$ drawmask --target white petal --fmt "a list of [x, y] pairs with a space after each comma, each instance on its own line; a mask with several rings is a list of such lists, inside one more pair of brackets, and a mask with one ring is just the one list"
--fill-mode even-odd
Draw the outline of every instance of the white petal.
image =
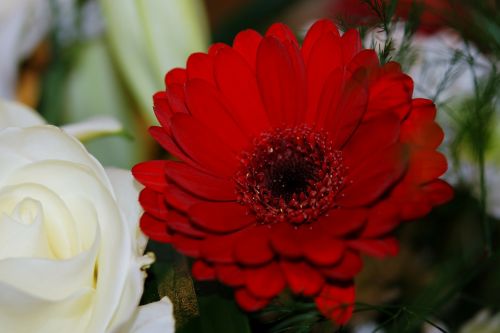
[[131, 329], [130, 329], [129, 333], [173, 333], [175, 330], [175, 320], [173, 314], [173, 306], [170, 300], [166, 296], [160, 300], [160, 301], [141, 306], [136, 317]]
[[32, 126], [41, 125], [45, 123], [44, 119], [35, 111], [24, 105], [20, 103], [7, 101], [0, 99], [0, 130], [9, 127], [28, 127]]
[[[122, 301], [122, 294], [129, 276], [130, 267], [135, 264], [132, 249], [129, 229], [119, 210], [108, 178], [102, 166], [84, 149], [83, 145], [74, 138], [53, 126], [40, 126], [22, 129], [18, 128], [10, 128], [0, 131], [0, 156], [4, 150], [15, 157], [24, 165], [13, 169], [0, 164], [0, 183], [6, 186], [18, 186], [23, 183], [34, 183], [46, 187], [63, 199], [70, 212], [81, 212], [82, 208], [89, 207], [95, 209], [102, 241], [98, 253], [98, 270], [95, 295], [92, 314], [88, 323], [88, 332], [104, 332], [108, 327]], [[83, 230], [89, 229], [92, 223], [84, 224], [86, 220], [74, 215], [75, 223]], [[138, 297], [136, 303], [132, 302], [134, 307], [138, 302]]]
[[[9, 214], [14, 211], [16, 204], [28, 198], [41, 203], [43, 228], [50, 250], [54, 257], [52, 258], [62, 259], [69, 258], [78, 254], [83, 250], [82, 247], [78, 241], [77, 229], [68, 205], [64, 202], [58, 194], [46, 186], [34, 183], [23, 183], [24, 178], [23, 171], [27, 167], [22, 167], [11, 174], [4, 182], [10, 181], [0, 190], [0, 210], [5, 214]], [[3, 237], [8, 237], [9, 231], [14, 232], [13, 227], [9, 227], [9, 224], [5, 224], [2, 228], [7, 228], [6, 233]], [[96, 226], [95, 221], [88, 221], [87, 226], [95, 230]], [[12, 255], [16, 257], [26, 254], [22, 252], [17, 255]], [[29, 233], [24, 231], [23, 236], [27, 237]], [[34, 170], [43, 171], [43, 168], [36, 168]], [[5, 251], [15, 251], [14, 247]], [[95, 236], [92, 232], [92, 243]], [[17, 182], [15, 177], [19, 177]]]
[[86, 328], [92, 309], [92, 305], [95, 291], [90, 288], [82, 289], [68, 297], [61, 300], [52, 301], [36, 297], [0, 282], [0, 332], [31, 333], [49, 333], [60, 332], [83, 333], [89, 333]]
[[139, 220], [142, 213], [142, 209], [139, 204], [138, 197], [141, 186], [134, 180], [130, 171], [116, 168], [107, 168], [106, 171], [113, 187], [119, 208], [122, 214], [124, 223], [128, 226], [130, 236], [131, 262], [128, 272], [124, 273], [127, 277], [123, 289], [121, 300], [110, 327], [108, 328], [113, 332], [122, 332], [124, 328], [130, 325], [130, 319], [136, 309], [143, 291], [143, 287], [146, 274], [141, 269], [144, 265], [151, 264], [153, 260], [147, 256], [142, 256], [147, 242], [147, 239], [141, 231], [139, 227]]
[[[87, 152], [84, 146], [74, 138], [68, 135], [56, 127], [47, 125], [26, 128], [22, 129], [18, 128], [10, 128], [0, 132], [0, 159], [2, 154], [9, 154], [18, 158], [9, 158], [13, 163], [17, 164], [21, 159], [27, 163], [34, 161], [53, 160], [61, 160], [83, 165], [92, 169], [98, 179], [105, 184], [107, 188], [112, 188], [103, 168], [97, 160]], [[0, 164], [0, 181], [4, 171], [7, 166]]]
[[[56, 256], [50, 246], [48, 237], [43, 222], [43, 211], [40, 202], [30, 198], [24, 198], [16, 205], [13, 216], [9, 216], [7, 212], [1, 212], [8, 209], [2, 202], [2, 198], [0, 196], [0, 260], [8, 258], [39, 258], [54, 259]], [[26, 204], [36, 206], [31, 213], [27, 212], [16, 213], [23, 209]], [[15, 216], [20, 214], [33, 216]], [[30, 218], [33, 221], [22, 221]], [[0, 279], [2, 278], [0, 273]]]
[[90, 332], [101, 332], [107, 328], [122, 301], [122, 295], [128, 276], [129, 268], [133, 261], [129, 230], [119, 211], [110, 189], [105, 187], [99, 180], [90, 168], [64, 161], [47, 160], [28, 165], [18, 170], [9, 177], [7, 185], [12, 184], [18, 184], [22, 182], [35, 182], [48, 188], [62, 197], [70, 211], [75, 211], [85, 201], [90, 202], [96, 213], [102, 240], [98, 260], [98, 276], [96, 286], [95, 302], [94, 309], [89, 328]]
[[82, 122], [75, 123], [66, 125], [62, 127], [65, 132], [75, 137], [81, 141], [84, 141], [100, 137], [119, 133], [123, 131], [123, 127], [119, 121], [112, 117], [102, 117], [94, 117]]
[[130, 327], [134, 314], [137, 310], [141, 296], [142, 296], [145, 277], [145, 273], [141, 269], [141, 263], [136, 261], [135, 261], [124, 274], [128, 277], [124, 284], [119, 305], [115, 311], [114, 317], [107, 330], [107, 332], [120, 333], [127, 331], [126, 327]]
[[[146, 238], [139, 232], [138, 223], [141, 210], [137, 199], [139, 188], [128, 171], [119, 170], [109, 171], [114, 187], [103, 168], [74, 137], [53, 126], [40, 125], [26, 128], [12, 127], [0, 130], [0, 210], [18, 227], [38, 226], [41, 222], [37, 219], [42, 211], [45, 236], [53, 253], [37, 258], [25, 253], [28, 258], [11, 258], [0, 261], [0, 332], [70, 332], [74, 333], [107, 332], [126, 323], [133, 318], [142, 293], [145, 275], [140, 267], [151, 262], [149, 257], [142, 256]], [[44, 244], [31, 235], [26, 235], [38, 247]], [[46, 259], [46, 257], [68, 258], [60, 261]], [[95, 250], [93, 256], [85, 255], [91, 247]], [[35, 202], [41, 203], [38, 210], [33, 207]], [[8, 231], [10, 235], [17, 233], [17, 229]], [[19, 318], [27, 313], [29, 320]], [[23, 251], [33, 251], [28, 247], [23, 247]], [[58, 277], [50, 277], [56, 270]], [[10, 296], [16, 299], [9, 301]]]
[[63, 300], [82, 290], [90, 289], [94, 289], [94, 272], [97, 253], [100, 243], [99, 237], [97, 237], [91, 249], [81, 253], [77, 256], [66, 260], [53, 260], [34, 258], [15, 258], [0, 260], [0, 283], [46, 301], [55, 302]]
[[147, 241], [147, 237], [142, 232], [139, 227], [139, 221], [143, 211], [138, 200], [139, 193], [142, 187], [139, 183], [135, 181], [130, 171], [116, 168], [106, 168], [106, 171], [113, 188], [117, 201], [119, 207], [128, 225], [132, 238], [132, 244], [138, 244], [134, 246], [134, 250], [137, 255], [143, 255]]

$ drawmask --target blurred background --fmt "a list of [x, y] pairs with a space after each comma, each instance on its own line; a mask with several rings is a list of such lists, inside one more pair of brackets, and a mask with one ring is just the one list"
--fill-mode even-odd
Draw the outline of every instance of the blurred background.
[[97, 115], [110, 116], [120, 121], [125, 129], [120, 134], [87, 141], [86, 146], [104, 165], [128, 168], [145, 159], [168, 158], [149, 137], [146, 129], [155, 122], [152, 106], [152, 93], [164, 88], [163, 79], [166, 72], [175, 67], [183, 67], [189, 54], [204, 51], [214, 42], [230, 43], [239, 30], [250, 28], [263, 32], [273, 22], [287, 23], [301, 40], [314, 19], [327, 17], [335, 20], [342, 29], [357, 28], [362, 33], [366, 47], [375, 48], [382, 62], [397, 60], [415, 80], [415, 96], [433, 99], [438, 107], [438, 118], [447, 135], [441, 149], [447, 155], [450, 168], [445, 178], [456, 187], [455, 200], [437, 209], [424, 219], [403, 225], [398, 231], [402, 250], [397, 257], [383, 260], [365, 259], [365, 268], [357, 280], [356, 313], [348, 327], [335, 327], [319, 315], [309, 301], [284, 295], [266, 310], [255, 314], [243, 314], [231, 299], [231, 293], [219, 284], [193, 282], [189, 274], [189, 261], [171, 250], [169, 246], [151, 242], [148, 248], [156, 253], [158, 259], [150, 271], [143, 300], [145, 304], [167, 295], [174, 301], [178, 332], [359, 332], [427, 332], [500, 333], [500, 261], [498, 248], [500, 208], [500, 72], [500, 0], [173, 0], [0, 0], [0, 97], [20, 101], [38, 110], [49, 123], [60, 125], [85, 120]]

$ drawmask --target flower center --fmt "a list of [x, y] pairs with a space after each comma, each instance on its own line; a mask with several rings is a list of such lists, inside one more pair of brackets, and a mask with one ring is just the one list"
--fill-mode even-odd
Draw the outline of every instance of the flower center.
[[255, 140], [253, 150], [242, 154], [241, 159], [241, 167], [236, 176], [238, 202], [248, 207], [260, 223], [269, 224], [279, 222], [288, 222], [294, 224], [310, 223], [330, 209], [333, 205], [335, 196], [341, 188], [344, 182], [345, 170], [343, 163], [342, 152], [332, 148], [332, 143], [326, 133], [314, 131], [306, 126], [292, 128], [280, 129], [264, 133]]

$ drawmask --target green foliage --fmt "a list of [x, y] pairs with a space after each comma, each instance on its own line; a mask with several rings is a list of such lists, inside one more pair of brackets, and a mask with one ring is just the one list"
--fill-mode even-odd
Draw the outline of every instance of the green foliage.
[[379, 55], [380, 63], [385, 64], [391, 60], [391, 56], [394, 50], [393, 40], [391, 35], [393, 26], [395, 12], [398, 0], [392, 0], [388, 2], [380, 0], [362, 0], [373, 12], [379, 20], [378, 28], [384, 32], [385, 36], [384, 45], [377, 50]]

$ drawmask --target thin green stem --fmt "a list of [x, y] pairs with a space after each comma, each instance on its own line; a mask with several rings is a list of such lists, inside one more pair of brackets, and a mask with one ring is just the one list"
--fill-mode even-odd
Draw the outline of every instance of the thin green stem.
[[489, 219], [487, 213], [487, 194], [485, 168], [485, 153], [483, 147], [479, 147], [478, 155], [479, 177], [480, 192], [479, 194], [480, 214], [480, 218], [483, 228], [483, 233], [485, 244], [485, 253], [487, 257], [490, 257], [492, 253], [492, 244], [491, 227]]

